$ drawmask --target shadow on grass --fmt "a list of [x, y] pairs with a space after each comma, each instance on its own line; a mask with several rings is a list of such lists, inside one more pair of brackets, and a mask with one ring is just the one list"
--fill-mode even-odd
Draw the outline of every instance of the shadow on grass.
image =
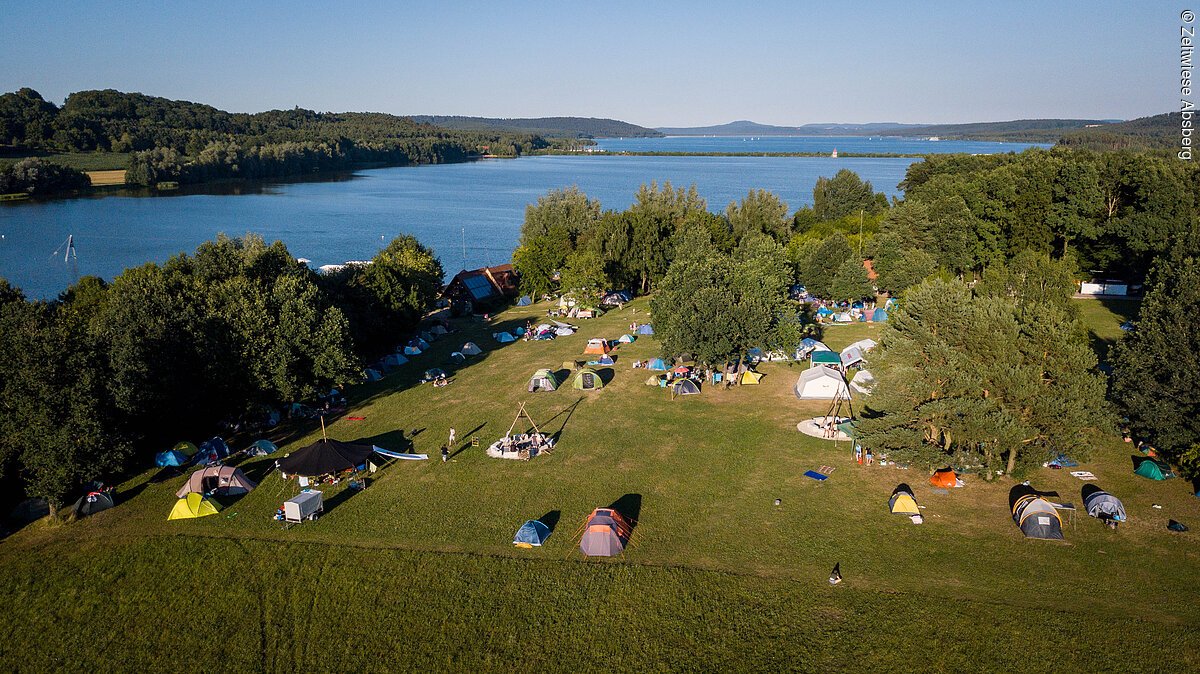
[[565, 415], [557, 431], [551, 434], [551, 439], [556, 445], [561, 437], [568, 423], [576, 408], [585, 400], [585, 396], [580, 396], [576, 401], [545, 421], [539, 426], [543, 429], [556, 419], [561, 416]]
[[471, 446], [471, 438], [477, 433], [486, 427], [486, 422], [478, 425], [474, 428], [462, 434], [461, 438], [462, 442], [459, 444], [458, 448], [453, 450], [449, 457], [452, 458], [465, 451]]
[[552, 510], [537, 519], [544, 524], [552, 534], [561, 518], [561, 510]]
[[617, 512], [629, 523], [631, 530], [636, 527], [642, 507], [642, 498], [641, 494], [633, 493], [627, 493], [616, 500], [607, 507]]
[[1010, 490], [1009, 499], [1009, 512], [1012, 512], [1017, 502], [1022, 498], [1026, 496], [1057, 498], [1059, 497], [1059, 493], [1055, 491], [1040, 491], [1029, 485], [1023, 484], [1017, 484]]

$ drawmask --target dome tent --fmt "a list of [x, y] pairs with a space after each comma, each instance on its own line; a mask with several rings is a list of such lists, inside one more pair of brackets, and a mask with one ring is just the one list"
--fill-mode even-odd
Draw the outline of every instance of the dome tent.
[[587, 518], [579, 546], [584, 556], [613, 556], [621, 554], [627, 545], [632, 532], [632, 528], [626, 519], [613, 508], [598, 508]]
[[189, 519], [203, 517], [218, 514], [223, 507], [216, 501], [197, 492], [192, 492], [178, 499], [168, 516], [168, 520]]
[[534, 373], [529, 382], [527, 392], [552, 391], [556, 391], [561, 383], [554, 372], [548, 369], [540, 369]]
[[851, 396], [844, 378], [838, 371], [828, 367], [818, 366], [806, 370], [801, 374], [794, 387], [796, 397], [803, 400], [807, 399], [828, 400], [839, 399], [848, 400]]
[[539, 520], [528, 520], [519, 528], [514, 537], [513, 543], [516, 547], [529, 548], [542, 545], [551, 534], [550, 528], [544, 523]]
[[598, 390], [604, 388], [604, 383], [598, 372], [589, 367], [582, 367], [577, 374], [573, 382], [573, 388], [580, 390]]
[[685, 379], [678, 379], [671, 384], [671, 389], [672, 397], [691, 395], [695, 395], [700, 393], [699, 387], [693, 380], [684, 378]]
[[1019, 498], [1013, 506], [1013, 519], [1026, 537], [1047, 540], [1063, 540], [1061, 519], [1053, 505], [1036, 494], [1028, 494]]
[[473, 356], [480, 355], [483, 351], [473, 342], [466, 342], [459, 351], [466, 356]]
[[893, 514], [914, 515], [920, 515], [920, 511], [910, 488], [905, 484], [901, 484], [894, 490], [889, 502], [889, 512]]

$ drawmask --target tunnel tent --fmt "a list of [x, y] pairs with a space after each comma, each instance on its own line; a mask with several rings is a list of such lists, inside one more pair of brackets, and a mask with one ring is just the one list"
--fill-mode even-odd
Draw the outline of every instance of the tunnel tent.
[[905, 485], [900, 485], [894, 490], [889, 502], [889, 510], [891, 514], [914, 515], [920, 515], [920, 511], [914, 496], [909, 488]]
[[1052, 504], [1048, 501], [1035, 494], [1028, 494], [1018, 499], [1013, 507], [1013, 518], [1025, 536], [1029, 538], [1048, 540], [1063, 540], [1061, 518]]
[[1089, 516], [1100, 519], [1112, 520], [1116, 522], [1123, 522], [1127, 520], [1126, 512], [1121, 501], [1116, 497], [1105, 491], [1097, 489], [1084, 498], [1084, 507]]
[[548, 369], [539, 369], [534, 373], [529, 382], [527, 392], [552, 391], [557, 390], [561, 383], [554, 372]]
[[626, 519], [618, 512], [611, 508], [597, 508], [586, 519], [579, 546], [582, 553], [586, 556], [602, 556], [607, 557], [621, 554], [627, 545], [633, 529]]
[[226, 496], [234, 496], [246, 494], [254, 489], [258, 485], [248, 478], [240, 468], [230, 466], [212, 465], [193, 472], [189, 477], [187, 481], [176, 493], [177, 497], [182, 498], [191, 493], [196, 492], [207, 495]]
[[528, 549], [534, 547], [543, 545], [550, 535], [551, 531], [547, 525], [539, 520], [528, 520], [517, 530], [512, 543], [517, 547]]
[[597, 371], [589, 367], [584, 367], [579, 370], [574, 379], [573, 386], [575, 389], [588, 391], [593, 390], [598, 390], [604, 388], [604, 383], [601, 377]]

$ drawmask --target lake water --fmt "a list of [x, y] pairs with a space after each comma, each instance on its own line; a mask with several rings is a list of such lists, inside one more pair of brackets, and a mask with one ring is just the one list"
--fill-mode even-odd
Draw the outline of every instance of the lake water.
[[[816, 179], [849, 168], [892, 197], [912, 158], [543, 156], [443, 165], [373, 169], [314, 181], [212, 186], [150, 196], [108, 196], [0, 204], [0, 274], [33, 298], [53, 298], [79, 275], [89, 274], [111, 279], [125, 268], [187, 252], [222, 232], [234, 236], [252, 232], [285, 242], [293, 255], [311, 260], [313, 267], [369, 258], [396, 235], [411, 234], [436, 251], [449, 276], [464, 268], [509, 262], [527, 206], [549, 190], [576, 185], [608, 210], [628, 208], [640, 184], [668, 180], [677, 186], [695, 185], [712, 211], [720, 211], [755, 187], [770, 190], [786, 201], [791, 210], [810, 203]], [[72, 234], [79, 259], [70, 265], [53, 252]], [[1026, 146], [1007, 143], [1005, 149], [1019, 150]], [[725, 139], [724, 146], [736, 145], [737, 139]]]

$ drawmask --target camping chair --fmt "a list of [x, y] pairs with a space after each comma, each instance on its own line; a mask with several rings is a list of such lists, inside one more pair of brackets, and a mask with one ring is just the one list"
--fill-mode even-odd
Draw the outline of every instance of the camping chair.
[[470, 446], [474, 448], [481, 446], [481, 442], [479, 436], [473, 436], [470, 442]]

